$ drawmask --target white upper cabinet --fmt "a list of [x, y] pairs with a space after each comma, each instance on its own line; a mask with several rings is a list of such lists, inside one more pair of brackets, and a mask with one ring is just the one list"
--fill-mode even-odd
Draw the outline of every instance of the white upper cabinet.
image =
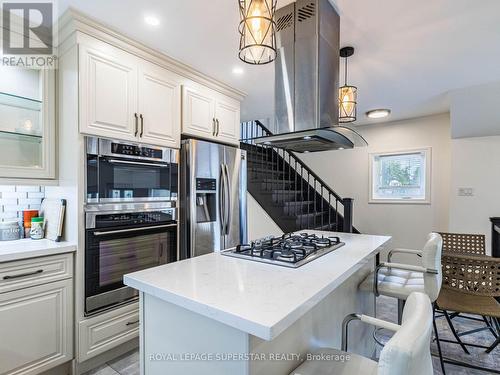
[[240, 107], [239, 102], [216, 92], [210, 89], [193, 85], [184, 85], [182, 98], [183, 106], [183, 123], [182, 128], [183, 134], [191, 135], [211, 140], [234, 144], [239, 144], [240, 132]]
[[135, 140], [135, 129], [138, 125], [134, 115], [137, 111], [137, 61], [135, 57], [120, 50], [109, 46], [104, 46], [100, 42], [95, 48], [84, 45], [80, 45], [80, 84], [81, 88], [80, 103], [81, 114], [80, 123], [80, 131], [84, 133], [109, 137], [116, 137], [124, 139]]
[[13, 67], [0, 67], [0, 178], [2, 182], [13, 179], [55, 179], [56, 140], [55, 135], [56, 128], [55, 123], [55, 71], [28, 69]]
[[226, 98], [221, 98], [216, 100], [216, 108], [215, 112], [216, 122], [216, 137], [226, 142], [238, 144], [240, 137], [240, 105], [237, 101]]
[[183, 108], [183, 133], [185, 134], [197, 136], [205, 138], [211, 138], [215, 136], [215, 100], [211, 91], [200, 88], [196, 88], [189, 86], [183, 86], [182, 94]]
[[176, 148], [180, 147], [181, 109], [180, 77], [156, 65], [102, 42], [95, 40], [87, 40], [84, 44], [80, 44], [80, 132], [87, 134], [133, 141]]
[[164, 69], [153, 64], [143, 62], [139, 69], [139, 105], [140, 123], [139, 134], [141, 141], [154, 144], [161, 144], [165, 146], [176, 148], [180, 148], [181, 98], [181, 86], [177, 76]]

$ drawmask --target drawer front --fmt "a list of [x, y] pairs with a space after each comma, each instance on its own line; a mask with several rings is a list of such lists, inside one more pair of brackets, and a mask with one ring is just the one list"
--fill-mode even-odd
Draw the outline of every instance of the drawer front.
[[78, 361], [82, 362], [139, 336], [139, 313], [138, 302], [132, 304], [108, 313], [80, 322], [79, 329], [79, 356]]
[[25, 288], [43, 284], [50, 282], [71, 278], [73, 273], [73, 254], [64, 254], [24, 260], [8, 262], [0, 264], [0, 294]]

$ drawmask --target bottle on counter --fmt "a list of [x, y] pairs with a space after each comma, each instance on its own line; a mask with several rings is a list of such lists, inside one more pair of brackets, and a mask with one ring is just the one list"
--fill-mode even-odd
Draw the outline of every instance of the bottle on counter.
[[33, 217], [31, 221], [31, 225], [30, 234], [31, 239], [35, 239], [35, 240], [44, 238], [44, 218], [42, 217]]
[[32, 218], [37, 217], [39, 213], [38, 210], [24, 210], [23, 212], [23, 216], [24, 238], [30, 238], [30, 234]]

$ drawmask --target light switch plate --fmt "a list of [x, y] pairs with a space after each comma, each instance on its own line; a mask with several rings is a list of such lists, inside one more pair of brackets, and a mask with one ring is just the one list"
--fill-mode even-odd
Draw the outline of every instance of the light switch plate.
[[472, 188], [464, 187], [460, 187], [462, 188], [458, 188], [458, 196], [460, 196], [469, 197], [474, 196], [474, 189]]

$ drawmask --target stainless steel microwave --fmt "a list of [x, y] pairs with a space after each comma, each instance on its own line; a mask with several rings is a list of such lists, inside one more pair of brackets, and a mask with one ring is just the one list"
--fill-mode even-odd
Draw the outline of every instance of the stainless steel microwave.
[[86, 137], [86, 204], [98, 203], [137, 202], [160, 201], [176, 201], [178, 193], [178, 150], [155, 146], [94, 137]]

